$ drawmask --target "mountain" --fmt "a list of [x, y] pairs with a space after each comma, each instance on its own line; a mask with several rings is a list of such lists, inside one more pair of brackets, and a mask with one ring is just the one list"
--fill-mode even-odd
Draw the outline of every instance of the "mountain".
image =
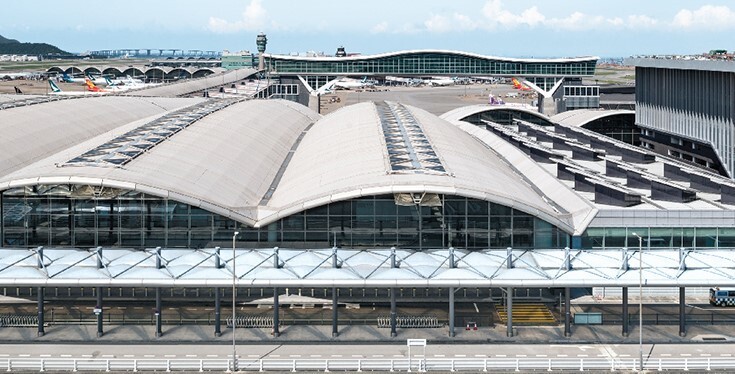
[[0, 35], [0, 54], [36, 55], [58, 54], [61, 55], [70, 55], [70, 53], [62, 50], [52, 45], [45, 43], [22, 43], [17, 40], [6, 38]]

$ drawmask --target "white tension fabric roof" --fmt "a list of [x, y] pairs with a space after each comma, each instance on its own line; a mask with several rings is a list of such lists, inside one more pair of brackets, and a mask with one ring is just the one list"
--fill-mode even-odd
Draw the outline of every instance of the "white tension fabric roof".
[[[395, 249], [397, 267], [392, 267], [392, 249], [355, 250], [351, 249], [239, 249], [235, 251], [237, 285], [241, 287], [549, 287], [633, 286], [639, 285], [639, 270], [642, 262], [644, 287], [735, 286], [735, 255], [732, 250], [693, 250], [680, 252], [667, 250], [644, 250], [641, 263], [638, 250], [491, 250], [473, 251], [438, 249], [419, 251]], [[71, 248], [17, 249], [0, 249], [0, 285], [15, 286], [220, 287], [232, 286], [232, 249], [151, 249], [141, 250], [106, 248], [88, 250]], [[456, 267], [450, 267], [452, 253]], [[509, 253], [512, 265], [508, 266]], [[221, 268], [216, 267], [218, 258]]]

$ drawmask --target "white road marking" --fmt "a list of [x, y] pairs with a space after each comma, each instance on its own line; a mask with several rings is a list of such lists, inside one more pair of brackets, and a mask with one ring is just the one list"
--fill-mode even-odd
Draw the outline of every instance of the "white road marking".
[[147, 358], [151, 358], [155, 357], [155, 355], [151, 355], [150, 354], [146, 355], [143, 355], [143, 357]]
[[578, 354], [577, 357], [588, 357], [588, 355], [584, 354]]
[[557, 354], [557, 357], [568, 357], [568, 355], [564, 354]]
[[321, 357], [321, 355], [317, 355], [314, 354], [310, 355], [310, 357]]
[[164, 356], [164, 357], [169, 358], [174, 358], [177, 356], [173, 354], [167, 354], [165, 355]]
[[186, 357], [191, 358], [197, 357], [197, 355], [193, 354], [187, 354]]
[[[207, 357], [219, 357], [219, 355], [209, 354], [207, 355], [205, 356]], [[257, 355], [248, 355], [248, 357], [260, 357]]]
[[61, 354], [60, 357], [72, 357], [72, 355], [70, 354]]
[[353, 358], [361, 358], [364, 356], [362, 355], [352, 355]]
[[277, 354], [272, 354], [274, 355], [270, 355], [270, 357], [281, 357], [281, 356]]
[[629, 357], [632, 355], [628, 354], [620, 354], [619, 357]]
[[330, 356], [332, 357], [343, 357], [343, 355], [334, 354], [332, 355]]
[[109, 354], [104, 354], [106, 355], [101, 355], [101, 357], [106, 358], [113, 358], [116, 356]]
[[[247, 357], [253, 358], [257, 358], [261, 356], [259, 355], [248, 355]], [[210, 356], [217, 357], [217, 355], [208, 355], [208, 357]]]
[[51, 355], [49, 354], [40, 354], [39, 357], [51, 357]]
[[720, 354], [720, 356], [726, 357], [730, 357], [733, 355], [728, 353], [726, 354]]
[[466, 357], [466, 355], [464, 354], [456, 354], [455, 357]]
[[691, 354], [685, 353], [681, 353], [680, 356], [684, 356], [688, 357], [692, 355]]
[[445, 357], [445, 355], [441, 354], [435, 354], [434, 357]]
[[712, 355], [710, 354], [700, 354], [700, 356], [705, 357], [709, 357]]
[[393, 357], [406, 357], [403, 355], [395, 355], [394, 353]]
[[477, 357], [487, 357], [487, 355], [481, 354], [477, 354], [473, 356]]
[[479, 309], [476, 303], [473, 303], [473, 305], [476, 311], [476, 313], [480, 313]]
[[527, 357], [527, 355], [523, 354], [517, 354], [516, 357]]
[[538, 357], [548, 357], [547, 355], [543, 354], [538, 354], [534, 356]]
[[9, 354], [0, 354], [0, 357], [9, 357]]
[[376, 355], [371, 356], [374, 357], [384, 357], [384, 355], [380, 354], [381, 355], [376, 354]]
[[660, 356], [665, 357], [669, 357], [672, 355], [667, 353], [663, 353], [661, 354], [660, 355]]
[[508, 357], [506, 355], [502, 354], [503, 355], [499, 354], [495, 356], [498, 357]]
[[17, 356], [22, 357], [30, 357], [30, 354], [20, 354]]
[[301, 356], [302, 355], [295, 354], [293, 355], [289, 355], [289, 357], [291, 357], [300, 358]]
[[[81, 357], [86, 358], [91, 358], [94, 357], [90, 354], [82, 354]], [[153, 357], [152, 355], [151, 357]]]

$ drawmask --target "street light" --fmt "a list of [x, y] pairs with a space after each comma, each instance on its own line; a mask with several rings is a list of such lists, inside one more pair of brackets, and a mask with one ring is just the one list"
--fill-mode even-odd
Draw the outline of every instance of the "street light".
[[233, 355], [233, 372], [237, 371], [236, 341], [235, 331], [236, 325], [236, 264], [235, 260], [236, 258], [235, 245], [236, 237], [240, 234], [236, 230], [233, 235], [232, 242], [232, 250], [233, 254], [232, 263], [232, 272], [233, 276], [232, 281], [232, 333]]
[[642, 305], [642, 299], [643, 295], [642, 288], [642, 279], [643, 281], [642, 272], [642, 265], [643, 267], [642, 258], [642, 242], [643, 238], [639, 235], [633, 231], [632, 235], [638, 237], [639, 241], [639, 347], [640, 369], [642, 372], [643, 368], [643, 349], [642, 344], [643, 338]]

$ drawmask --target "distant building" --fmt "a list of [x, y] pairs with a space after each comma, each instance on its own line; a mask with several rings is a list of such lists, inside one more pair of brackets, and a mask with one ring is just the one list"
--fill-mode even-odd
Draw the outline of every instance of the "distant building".
[[644, 57], [627, 59], [626, 64], [636, 66], [636, 124], [642, 128], [641, 145], [656, 152], [678, 158], [690, 164], [714, 170], [731, 178], [735, 177], [735, 62], [709, 59], [665, 58]]
[[252, 68], [253, 66], [257, 66], [257, 57], [249, 51], [244, 50], [236, 52], [230, 52], [227, 50], [223, 50], [221, 58], [222, 64], [222, 68], [229, 70], [235, 69], [246, 68]]

